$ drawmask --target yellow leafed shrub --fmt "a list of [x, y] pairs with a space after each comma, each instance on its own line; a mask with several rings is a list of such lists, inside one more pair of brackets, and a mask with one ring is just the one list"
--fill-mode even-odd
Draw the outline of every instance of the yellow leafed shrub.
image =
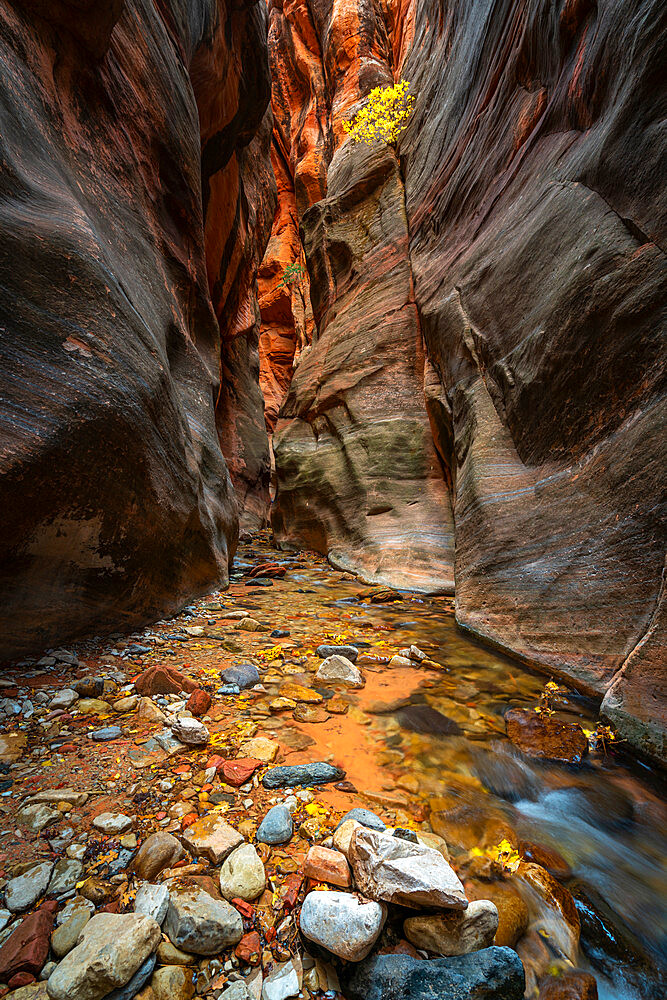
[[350, 121], [343, 121], [343, 128], [354, 142], [364, 142], [370, 144], [379, 139], [389, 144], [394, 143], [406, 126], [414, 105], [414, 97], [409, 94], [409, 82], [402, 80], [395, 85], [375, 88], [370, 92], [367, 102]]

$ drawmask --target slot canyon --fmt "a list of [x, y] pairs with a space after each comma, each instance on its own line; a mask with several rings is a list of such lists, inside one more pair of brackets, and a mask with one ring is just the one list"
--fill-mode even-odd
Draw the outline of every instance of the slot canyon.
[[[290, 997], [335, 1000], [659, 1000], [667, 989], [667, 818], [666, 501], [667, 9], [653, 0], [0, 0], [0, 597], [0, 995], [17, 1000], [286, 1000]], [[349, 123], [404, 80], [412, 103], [396, 138], [355, 141]]]

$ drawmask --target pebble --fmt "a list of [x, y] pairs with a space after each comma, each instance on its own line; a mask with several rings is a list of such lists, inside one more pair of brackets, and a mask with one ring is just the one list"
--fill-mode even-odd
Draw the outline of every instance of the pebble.
[[372, 811], [368, 809], [360, 807], [354, 807], [343, 816], [338, 823], [335, 829], [339, 829], [347, 820], [354, 820], [368, 828], [380, 831], [386, 830], [386, 825], [382, 819]]
[[66, 903], [62, 910], [57, 915], [55, 920], [57, 927], [77, 913], [82, 911], [87, 912], [90, 917], [95, 911], [95, 905], [89, 900], [80, 895], [78, 895]]
[[133, 711], [136, 709], [140, 698], [136, 695], [130, 695], [120, 699], [113, 703], [112, 707], [115, 712], [121, 713], [125, 713]]
[[329, 645], [325, 644], [319, 646], [316, 651], [317, 655], [322, 659], [326, 659], [333, 656], [343, 657], [354, 664], [356, 662], [359, 652], [357, 647], [349, 645]]
[[167, 915], [164, 924], [164, 930], [173, 944], [182, 950], [201, 955], [213, 955], [225, 948], [238, 943], [243, 934], [243, 923], [240, 913], [226, 901], [216, 900], [201, 888], [172, 890]]
[[5, 903], [8, 909], [14, 913], [22, 912], [30, 908], [46, 891], [53, 867], [53, 862], [44, 862], [31, 868], [23, 874], [9, 881], [5, 888]]
[[257, 831], [257, 840], [262, 843], [273, 845], [283, 844], [289, 841], [293, 834], [293, 820], [288, 806], [284, 804], [278, 804], [270, 809], [262, 821]]
[[270, 789], [284, 787], [308, 786], [343, 780], [345, 772], [341, 769], [325, 762], [315, 762], [307, 764], [277, 767], [270, 770], [263, 776], [262, 781], [263, 786]]
[[160, 940], [160, 929], [158, 924], [149, 917], [139, 914], [125, 914], [99, 913], [92, 917], [83, 930], [80, 943], [68, 953], [58, 965], [48, 982], [48, 990], [51, 1000], [99, 1000], [115, 990], [126, 985], [155, 950]]
[[160, 926], [164, 921], [168, 909], [170, 894], [167, 886], [145, 882], [138, 888], [134, 902], [134, 911], [152, 917]]
[[111, 726], [96, 730], [89, 734], [91, 739], [95, 741], [110, 741], [119, 738], [123, 735], [122, 729], [118, 726]]
[[150, 985], [156, 1000], [191, 1000], [195, 993], [195, 988], [192, 970], [180, 965], [168, 965], [158, 969], [153, 974]]
[[158, 947], [157, 952], [158, 961], [163, 965], [182, 965], [187, 966], [195, 963], [198, 957], [191, 953], [185, 952], [178, 948], [169, 941], [163, 940]]
[[337, 682], [353, 688], [361, 688], [364, 684], [364, 680], [358, 668], [348, 659], [344, 656], [338, 655], [331, 655], [322, 662], [316, 674], [316, 679], [328, 683], [333, 683]]
[[133, 869], [140, 878], [151, 881], [164, 869], [173, 867], [176, 863], [184, 857], [185, 852], [180, 842], [171, 834], [164, 832], [157, 832], [150, 835], [139, 848], [133, 862]]
[[196, 719], [188, 717], [179, 717], [171, 723], [171, 728], [174, 735], [178, 739], [187, 745], [198, 746], [202, 746], [208, 743], [210, 736], [209, 731], [205, 725]]
[[107, 701], [96, 698], [92, 698], [82, 697], [78, 702], [76, 706], [78, 714], [89, 715], [105, 715], [111, 711], [111, 706]]
[[81, 879], [84, 871], [84, 867], [80, 860], [65, 858], [61, 858], [54, 867], [48, 887], [48, 891], [49, 895], [60, 896], [73, 890]]
[[253, 687], [260, 682], [260, 675], [257, 669], [253, 664], [247, 663], [229, 667], [221, 672], [221, 679], [225, 685], [234, 685], [241, 690]]
[[243, 842], [243, 836], [223, 819], [221, 815], [214, 813], [209, 814], [191, 825], [184, 831], [183, 842], [189, 851], [195, 856], [204, 856], [214, 865], [220, 865], [231, 852]]
[[90, 919], [91, 915], [88, 911], [81, 908], [54, 930], [51, 936], [51, 947], [55, 955], [58, 959], [62, 958], [74, 948], [81, 932]]
[[116, 835], [124, 833], [132, 827], [134, 818], [121, 813], [102, 812], [93, 818], [92, 825], [106, 835]]
[[33, 832], [37, 833], [48, 826], [53, 824], [59, 822], [62, 817], [59, 811], [50, 807], [45, 804], [32, 804], [24, 807], [18, 814], [18, 818]]
[[72, 688], [65, 688], [60, 690], [49, 703], [49, 710], [53, 711], [57, 709], [69, 709], [75, 702], [79, 700], [79, 695]]
[[162, 723], [166, 720], [166, 716], [156, 704], [152, 701], [150, 697], [141, 697], [138, 702], [136, 713], [136, 719], [139, 720], [152, 722], [153, 721]]
[[253, 900], [260, 896], [266, 886], [266, 878], [264, 865], [254, 846], [250, 844], [244, 844], [235, 849], [226, 859], [221, 868], [219, 880], [221, 893], [228, 901], [238, 897], [247, 901]]
[[300, 978], [293, 962], [291, 961], [277, 967], [269, 976], [264, 979], [261, 996], [263, 1000], [287, 1000], [287, 998], [299, 996], [301, 989]]
[[447, 956], [461, 955], [480, 950], [493, 944], [499, 921], [498, 911], [494, 903], [489, 900], [478, 900], [469, 903], [467, 910], [435, 914], [421, 914], [404, 920], [404, 932], [407, 940], [419, 949]]
[[240, 757], [255, 758], [265, 765], [273, 762], [278, 752], [279, 745], [276, 741], [260, 736], [251, 739], [241, 745], [238, 752]]
[[370, 898], [415, 908], [429, 907], [463, 909], [468, 905], [463, 887], [454, 871], [437, 850], [365, 828], [357, 828], [352, 835], [348, 856], [359, 892]]
[[351, 886], [351, 872], [345, 856], [337, 850], [332, 850], [322, 846], [314, 845], [308, 851], [303, 870], [306, 877], [319, 881], [346, 888]]
[[300, 929], [306, 938], [320, 945], [340, 958], [353, 962], [359, 962], [367, 956], [380, 935], [387, 913], [387, 908], [381, 903], [362, 899], [354, 894], [333, 890], [326, 892], [309, 892], [303, 903], [299, 920]]

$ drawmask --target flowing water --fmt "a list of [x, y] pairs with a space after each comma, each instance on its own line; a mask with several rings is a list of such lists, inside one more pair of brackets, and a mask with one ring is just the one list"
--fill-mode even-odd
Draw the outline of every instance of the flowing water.
[[[428, 822], [447, 839], [455, 861], [476, 848], [483, 853], [508, 829], [519, 839], [557, 852], [559, 880], [573, 891], [584, 926], [576, 964], [595, 973], [601, 998], [659, 997], [666, 995], [658, 969], [664, 966], [667, 938], [666, 896], [667, 816], [659, 774], [610, 747], [591, 752], [580, 769], [537, 762], [520, 754], [506, 737], [503, 716], [508, 707], [537, 707], [548, 679], [475, 642], [456, 627], [451, 599], [403, 594], [400, 601], [374, 604], [359, 585], [316, 558], [285, 554], [257, 545], [240, 549], [236, 575], [258, 561], [276, 559], [288, 568], [287, 577], [268, 588], [233, 585], [226, 597], [265, 614], [278, 627], [289, 630], [294, 662], [286, 668], [295, 681], [313, 684], [312, 674], [299, 672], [299, 658], [324, 640], [358, 644], [367, 686], [347, 698], [352, 704], [348, 714], [331, 716], [325, 724], [300, 724], [299, 729], [315, 742], [302, 759], [336, 759], [367, 804], [396, 810], [398, 819]], [[595, 729], [595, 708], [575, 693], [566, 691], [555, 696], [551, 706], [559, 717]], [[547, 900], [531, 898], [524, 884], [522, 894], [538, 912], [538, 924], [555, 963], [562, 958], [558, 927], [549, 935], [555, 915]], [[414, 643], [442, 666], [441, 670], [391, 668], [379, 661]], [[280, 678], [269, 670], [264, 684], [277, 694]]]

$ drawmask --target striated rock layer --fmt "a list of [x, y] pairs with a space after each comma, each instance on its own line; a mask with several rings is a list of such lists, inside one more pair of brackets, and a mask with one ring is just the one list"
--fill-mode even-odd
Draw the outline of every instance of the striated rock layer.
[[[665, 466], [665, 146], [660, 103], [665, 50], [664, 11], [651, 0], [600, 5], [586, 0], [479, 0], [414, 0], [391, 6], [347, 0], [340, 5], [276, 4], [269, 11], [275, 128], [290, 168], [308, 268], [315, 323], [313, 345], [298, 365], [279, 417], [275, 439], [278, 492], [273, 525], [282, 544], [311, 545], [370, 580], [434, 589], [456, 582], [457, 617], [462, 626], [605, 702], [603, 711], [632, 743], [665, 760], [666, 713], [664, 615], [660, 600], [665, 544], [662, 472]], [[339, 124], [374, 86], [403, 76], [417, 98], [413, 118], [398, 144], [400, 172], [390, 150], [351, 148]]]
[[[118, 629], [174, 608], [215, 581], [225, 580], [237, 535], [237, 503], [215, 429], [221, 370], [220, 323], [224, 340], [222, 363], [226, 394], [221, 394], [223, 437], [233, 471], [244, 461], [243, 448], [252, 452], [259, 478], [268, 476], [268, 455], [259, 399], [237, 388], [238, 410], [229, 399], [230, 385], [257, 355], [253, 277], [272, 221], [275, 190], [268, 171], [269, 122], [264, 118], [269, 95], [264, 9], [217, 0], [108, 0], [104, 3], [0, 0], [0, 50], [2, 61], [0, 238], [0, 468], [0, 498], [4, 519], [0, 551], [0, 658], [14, 655], [100, 628]], [[245, 421], [255, 427], [255, 442], [239, 447], [235, 429]]]

